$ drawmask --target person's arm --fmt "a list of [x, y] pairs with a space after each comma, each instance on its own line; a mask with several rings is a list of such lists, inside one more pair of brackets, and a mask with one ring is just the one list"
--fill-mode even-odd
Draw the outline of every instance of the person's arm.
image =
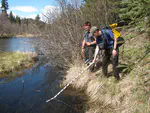
[[117, 50], [116, 52], [117, 46], [117, 39], [113, 33], [108, 31], [107, 32], [109, 35], [114, 41], [113, 49], [112, 54], [114, 58], [117, 54]]
[[114, 35], [114, 42], [113, 51], [112, 52], [114, 58], [117, 54], [117, 50], [116, 52], [117, 46], [117, 39]]
[[117, 46], [117, 39], [114, 35], [114, 46], [113, 50], [116, 50]]
[[99, 46], [97, 44], [96, 47], [94, 55], [93, 63], [96, 62], [96, 58], [99, 51]]
[[85, 43], [85, 39], [83, 39], [82, 44], [81, 53], [82, 51], [82, 56], [84, 59], [84, 53]]
[[94, 41], [92, 42], [87, 42], [86, 45], [88, 46], [96, 44], [96, 38], [94, 36]]
[[92, 45], [96, 44], [96, 40], [92, 42], [89, 44]]
[[84, 49], [85, 45], [85, 38], [82, 43], [82, 49]]

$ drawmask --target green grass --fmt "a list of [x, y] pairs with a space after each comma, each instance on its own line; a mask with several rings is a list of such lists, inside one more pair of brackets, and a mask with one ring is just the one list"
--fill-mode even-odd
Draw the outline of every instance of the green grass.
[[13, 34], [5, 34], [1, 35], [0, 33], [0, 39], [6, 38], [10, 38], [14, 36]]
[[131, 39], [136, 37], [138, 35], [136, 34], [133, 34], [133, 33], [122, 37], [126, 39], [125, 40]]
[[[19, 71], [20, 70], [28, 67], [32, 65], [33, 63], [33, 62], [31, 54], [27, 53], [15, 52], [0, 52], [0, 78], [7, 77], [9, 76], [9, 74], [15, 71]], [[11, 74], [12, 76], [14, 75], [12, 74]]]

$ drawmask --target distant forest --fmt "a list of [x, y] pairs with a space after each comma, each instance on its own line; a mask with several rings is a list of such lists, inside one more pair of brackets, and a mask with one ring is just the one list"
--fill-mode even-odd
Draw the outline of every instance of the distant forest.
[[44, 28], [45, 23], [41, 21], [40, 22], [40, 18], [38, 14], [35, 19], [30, 19], [24, 18], [22, 19], [18, 16], [14, 16], [12, 10], [8, 15], [7, 11], [9, 8], [8, 1], [6, 0], [2, 0], [1, 3], [0, 19], [0, 35], [2, 36], [9, 35], [13, 35], [26, 33], [33, 34], [37, 34], [41, 33], [38, 31], [42, 31], [42, 28]]

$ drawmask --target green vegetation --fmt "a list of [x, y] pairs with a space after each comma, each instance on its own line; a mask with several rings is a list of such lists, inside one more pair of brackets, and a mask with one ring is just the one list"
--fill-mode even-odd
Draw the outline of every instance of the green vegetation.
[[138, 35], [136, 34], [132, 34], [134, 33], [130, 34], [129, 34], [123, 37], [124, 38], [127, 40], [129, 39], [129, 40], [136, 37]]
[[2, 0], [1, 2], [1, 6], [4, 10], [8, 10], [9, 8], [7, 0]]
[[126, 20], [124, 21], [129, 21], [130, 25], [132, 25], [134, 28], [136, 25], [136, 29], [138, 29], [140, 31], [146, 31], [146, 29], [150, 27], [148, 24], [150, 21], [150, 15], [149, 17], [150, 13], [149, 11], [150, 9], [150, 0], [122, 0], [121, 2], [120, 13], [119, 15], [121, 19]]
[[7, 38], [11, 38], [15, 35], [11, 34], [2, 34], [1, 36], [0, 34], [0, 39]]
[[21, 20], [19, 16], [16, 16], [16, 17], [12, 14], [12, 10], [9, 15], [9, 19], [11, 23], [15, 23], [20, 25], [21, 24]]
[[30, 53], [12, 52], [1, 52], [0, 55], [0, 78], [7, 77], [13, 75], [12, 73], [16, 71], [23, 70], [24, 68], [28, 68], [28, 67], [32, 66], [32, 65], [34, 62], [32, 58], [37, 56], [36, 55], [34, 52], [34, 54]]
[[127, 23], [128, 23], [128, 26], [136, 28], [134, 29], [135, 31], [144, 32], [149, 32], [150, 26], [150, 11], [149, 13], [150, 7], [150, 0], [82, 0], [82, 7], [81, 9], [85, 15], [85, 21], [87, 17], [92, 23], [107, 24], [116, 22], [123, 21]]
[[40, 16], [38, 14], [35, 18], [36, 21], [40, 21]]

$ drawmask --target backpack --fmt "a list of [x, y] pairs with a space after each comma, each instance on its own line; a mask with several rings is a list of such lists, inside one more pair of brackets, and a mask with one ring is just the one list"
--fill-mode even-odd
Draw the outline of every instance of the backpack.
[[123, 37], [118, 37], [117, 40], [117, 47], [120, 47], [123, 43], [124, 45], [125, 41]]
[[107, 28], [103, 28], [102, 30], [101, 28], [102, 35], [98, 38], [96, 38], [96, 41], [100, 48], [101, 49], [105, 49], [112, 48], [114, 43], [114, 40], [112, 38], [114, 35], [111, 30]]
[[97, 40], [95, 41], [97, 41], [99, 46], [100, 46], [101, 49], [104, 49], [113, 48], [114, 42], [115, 41], [111, 38], [115, 36], [116, 38], [117, 36], [117, 47], [119, 47], [125, 42], [124, 38], [120, 37], [120, 32], [114, 29], [111, 29], [111, 27], [107, 26], [106, 27], [101, 29], [102, 34], [101, 37], [102, 38], [97, 38]]

